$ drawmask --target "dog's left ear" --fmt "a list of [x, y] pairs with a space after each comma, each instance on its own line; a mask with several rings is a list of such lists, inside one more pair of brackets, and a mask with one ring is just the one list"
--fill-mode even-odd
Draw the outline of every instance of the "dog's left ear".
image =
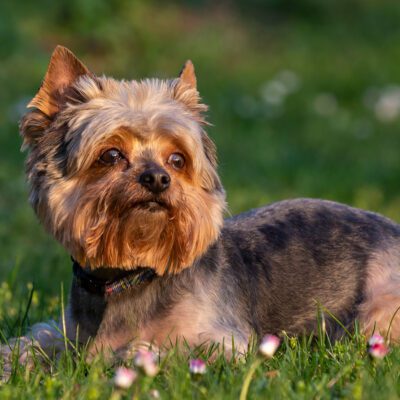
[[[202, 114], [209, 108], [206, 105], [201, 103], [201, 99], [197, 87], [197, 81], [194, 66], [191, 60], [187, 60], [180, 73], [175, 94], [177, 99], [178, 99], [185, 104], [198, 120], [201, 124], [207, 124], [207, 123]], [[205, 131], [202, 131], [202, 141], [205, 154], [214, 169], [217, 167], [217, 162], [216, 149], [214, 144]], [[207, 177], [205, 186], [220, 190], [222, 186], [217, 175], [213, 172], [213, 174]]]
[[183, 67], [179, 75], [178, 79], [174, 80], [175, 85], [174, 88], [174, 98], [184, 104], [201, 123], [206, 123], [204, 118], [202, 115], [208, 108], [206, 105], [201, 103], [201, 99], [199, 93], [197, 89], [197, 81], [196, 77], [193, 63], [188, 59]]
[[191, 60], [187, 60], [181, 71], [179, 77], [181, 85], [182, 84], [186, 85], [191, 88], [193, 89], [197, 89], [197, 81], [195, 73], [194, 66]]
[[57, 46], [52, 54], [49, 65], [41, 86], [38, 92], [28, 105], [28, 107], [34, 107], [38, 109], [48, 117], [55, 115], [66, 101], [66, 89], [72, 85], [81, 75], [92, 75], [85, 65], [68, 49], [62, 46]]

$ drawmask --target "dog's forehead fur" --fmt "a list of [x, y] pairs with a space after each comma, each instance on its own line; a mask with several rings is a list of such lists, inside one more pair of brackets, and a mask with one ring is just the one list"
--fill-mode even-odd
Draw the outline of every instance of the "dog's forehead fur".
[[[198, 103], [198, 93], [195, 89], [187, 88], [183, 93], [179, 94], [179, 80], [171, 80], [148, 79], [141, 81], [118, 81], [114, 79], [104, 77], [95, 79], [89, 76], [81, 76], [74, 86], [75, 91], [79, 94], [81, 101], [68, 103], [57, 119], [58, 124], [67, 124], [68, 130], [65, 136], [65, 140], [71, 153], [78, 155], [82, 150], [89, 157], [77, 157], [76, 169], [82, 168], [91, 161], [91, 156], [95, 156], [95, 149], [121, 128], [129, 128], [133, 135], [143, 141], [151, 141], [156, 135], [180, 141], [185, 148], [192, 153], [196, 170], [200, 170], [201, 166], [207, 164], [206, 155], [198, 153], [197, 149], [202, 147], [202, 138], [205, 133], [202, 128], [204, 121], [199, 112], [207, 107]], [[197, 104], [197, 110], [191, 108], [193, 104]]]

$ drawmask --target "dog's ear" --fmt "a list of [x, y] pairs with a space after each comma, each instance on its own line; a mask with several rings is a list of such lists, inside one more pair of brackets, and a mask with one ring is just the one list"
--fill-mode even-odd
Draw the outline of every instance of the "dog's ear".
[[191, 88], [193, 89], [197, 89], [197, 81], [195, 73], [194, 66], [191, 60], [187, 60], [182, 69], [179, 75], [180, 83], [186, 85]]
[[58, 112], [66, 100], [66, 89], [70, 86], [82, 75], [92, 75], [85, 65], [80, 61], [76, 57], [70, 50], [62, 46], [57, 46], [52, 54], [49, 65], [41, 86], [38, 92], [28, 105], [28, 107], [35, 107], [47, 116], [51, 117]]
[[201, 103], [201, 99], [199, 93], [197, 89], [197, 81], [193, 64], [189, 59], [185, 64], [180, 73], [178, 79], [174, 80], [175, 86], [174, 95], [175, 99], [186, 105], [186, 106], [200, 122], [205, 123], [205, 121], [202, 115], [207, 109], [208, 107]]

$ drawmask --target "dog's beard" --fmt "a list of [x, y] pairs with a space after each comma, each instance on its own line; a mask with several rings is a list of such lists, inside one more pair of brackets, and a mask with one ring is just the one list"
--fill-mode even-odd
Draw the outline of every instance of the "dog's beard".
[[[158, 274], [175, 273], [190, 265], [207, 250], [209, 246], [218, 236], [222, 224], [223, 196], [209, 193], [201, 189], [187, 188], [186, 192], [157, 198], [147, 196], [131, 197], [126, 195], [116, 196], [114, 192], [121, 193], [123, 191], [111, 190], [88, 189], [81, 186], [79, 190], [71, 190], [70, 202], [65, 195], [64, 202], [55, 204], [51, 215], [66, 214], [58, 219], [63, 222], [57, 226], [54, 220], [48, 220], [48, 227], [56, 237], [79, 263], [94, 269], [100, 267], [112, 267], [130, 269], [141, 266], [154, 268]], [[103, 197], [99, 196], [95, 193], [102, 193]]]
[[88, 229], [84, 242], [83, 261], [93, 268], [103, 266], [129, 268], [137, 266], [148, 266], [166, 264], [165, 255], [168, 251], [169, 244], [173, 235], [174, 227], [170, 221], [172, 212], [155, 203], [141, 202], [119, 215], [110, 215], [106, 214], [98, 218], [95, 225]]

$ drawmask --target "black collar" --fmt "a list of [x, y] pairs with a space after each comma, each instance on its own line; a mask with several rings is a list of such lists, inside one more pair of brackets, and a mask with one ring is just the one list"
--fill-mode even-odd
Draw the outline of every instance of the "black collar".
[[120, 293], [128, 289], [141, 286], [143, 283], [152, 281], [157, 275], [153, 269], [146, 267], [139, 267], [134, 270], [128, 271], [124, 271], [115, 279], [102, 279], [93, 275], [80, 266], [78, 262], [73, 259], [73, 271], [75, 282], [81, 287], [90, 293], [104, 296], [110, 296], [114, 294]]

